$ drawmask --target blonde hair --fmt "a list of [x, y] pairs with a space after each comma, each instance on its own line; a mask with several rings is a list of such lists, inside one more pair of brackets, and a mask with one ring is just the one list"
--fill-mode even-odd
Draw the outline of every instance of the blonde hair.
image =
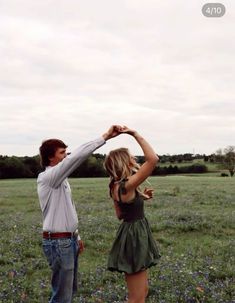
[[127, 179], [127, 178], [138, 170], [140, 166], [137, 164], [133, 156], [132, 156], [127, 148], [120, 148], [110, 151], [110, 152], [106, 157], [104, 163], [104, 167], [113, 182], [116, 181]]
[[[121, 148], [110, 151], [110, 152], [105, 158], [104, 163], [104, 167], [110, 177], [110, 181], [109, 186], [110, 197], [112, 197], [112, 192], [115, 181], [120, 181], [128, 179], [128, 177], [135, 173], [139, 170], [140, 166], [136, 161], [134, 156], [132, 156], [127, 148]], [[139, 186], [135, 189], [141, 196], [145, 197], [144, 193], [141, 190]], [[149, 180], [145, 180], [150, 186], [151, 184], [147, 181]]]

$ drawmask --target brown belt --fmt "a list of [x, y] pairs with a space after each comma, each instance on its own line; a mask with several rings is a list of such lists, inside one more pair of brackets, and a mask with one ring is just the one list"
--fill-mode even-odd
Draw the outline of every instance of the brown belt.
[[47, 239], [51, 239], [66, 238], [71, 238], [76, 236], [76, 234], [71, 232], [60, 232], [52, 233], [44, 231], [43, 234], [43, 238]]

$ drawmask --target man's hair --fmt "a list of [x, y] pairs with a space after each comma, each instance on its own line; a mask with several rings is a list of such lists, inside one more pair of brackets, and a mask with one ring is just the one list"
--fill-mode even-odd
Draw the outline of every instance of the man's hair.
[[43, 168], [44, 168], [50, 164], [50, 162], [49, 158], [50, 158], [54, 156], [57, 149], [60, 148], [67, 148], [67, 146], [62, 140], [56, 139], [49, 139], [44, 141], [43, 140], [42, 144], [39, 149], [40, 153], [40, 163]]

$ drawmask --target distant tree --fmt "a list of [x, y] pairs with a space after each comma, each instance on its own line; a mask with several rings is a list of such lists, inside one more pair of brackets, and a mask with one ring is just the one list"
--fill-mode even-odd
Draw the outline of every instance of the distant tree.
[[104, 156], [98, 155], [98, 157], [96, 153], [96, 155], [92, 155], [81, 164], [70, 176], [73, 177], [85, 178], [90, 177], [102, 177], [107, 176], [107, 175], [103, 167], [103, 160]]
[[105, 156], [105, 155], [99, 153], [96, 153], [92, 155], [97, 159], [99, 159], [104, 160]]
[[229, 171], [231, 177], [234, 175], [235, 171], [235, 146], [227, 146], [226, 148], [217, 150], [215, 154], [214, 155], [215, 162], [218, 163], [220, 167]]
[[21, 160], [17, 157], [13, 156], [11, 157], [4, 156], [6, 157], [1, 157], [0, 162], [0, 178], [19, 178], [24, 177], [22, 178], [28, 177], [28, 174], [31, 178], [31, 173], [27, 167], [25, 167]]
[[189, 153], [185, 153], [183, 156], [184, 161], [192, 161], [193, 160], [193, 156], [192, 158], [193, 154]]
[[229, 171], [231, 178], [234, 174], [235, 170], [235, 146], [229, 146], [224, 149], [224, 159], [223, 163], [226, 170], [227, 169]]
[[214, 156], [214, 162], [221, 163], [223, 162], [224, 158], [223, 150], [220, 148], [220, 150], [219, 148], [213, 156]]
[[145, 161], [145, 157], [143, 156], [136, 156], [136, 159], [137, 163], [141, 164], [142, 165]]
[[204, 154], [200, 155], [202, 154], [196, 154], [192, 157], [195, 159], [205, 159], [203, 158], [207, 155]]
[[38, 154], [37, 156], [29, 157], [27, 156], [20, 158], [25, 167], [25, 169], [29, 172], [27, 176], [28, 177], [37, 177], [37, 176], [42, 170], [42, 169], [40, 165], [40, 159]]
[[[170, 163], [175, 163], [177, 159], [177, 156], [176, 155], [172, 155], [170, 158]], [[171, 171], [171, 168], [170, 169]]]

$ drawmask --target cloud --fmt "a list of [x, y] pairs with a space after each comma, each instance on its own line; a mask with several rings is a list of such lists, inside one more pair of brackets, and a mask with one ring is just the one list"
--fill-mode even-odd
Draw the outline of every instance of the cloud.
[[[0, 21], [0, 53], [1, 59], [0, 82], [1, 95], [0, 132], [2, 154], [36, 154], [41, 140], [50, 137], [61, 137], [72, 147], [100, 134], [111, 124], [116, 123], [126, 124], [136, 128], [150, 139], [155, 148], [162, 153], [180, 153], [194, 151], [210, 153], [221, 147], [233, 144], [235, 130], [234, 105], [233, 107], [235, 62], [234, 58], [235, 44], [233, 25], [235, 12], [233, 3], [228, 1], [224, 3], [227, 10], [223, 18], [205, 18], [201, 12], [203, 1], [161, 1], [151, 0], [145, 2], [139, 0], [101, 1], [90, 0], [86, 1], [32, 1], [26, 0], [20, 1], [1, 2]], [[100, 150], [105, 152], [110, 148], [122, 144], [128, 144], [133, 148], [133, 152], [141, 152], [133, 140], [125, 136], [125, 142], [121, 137], [109, 142]]]

